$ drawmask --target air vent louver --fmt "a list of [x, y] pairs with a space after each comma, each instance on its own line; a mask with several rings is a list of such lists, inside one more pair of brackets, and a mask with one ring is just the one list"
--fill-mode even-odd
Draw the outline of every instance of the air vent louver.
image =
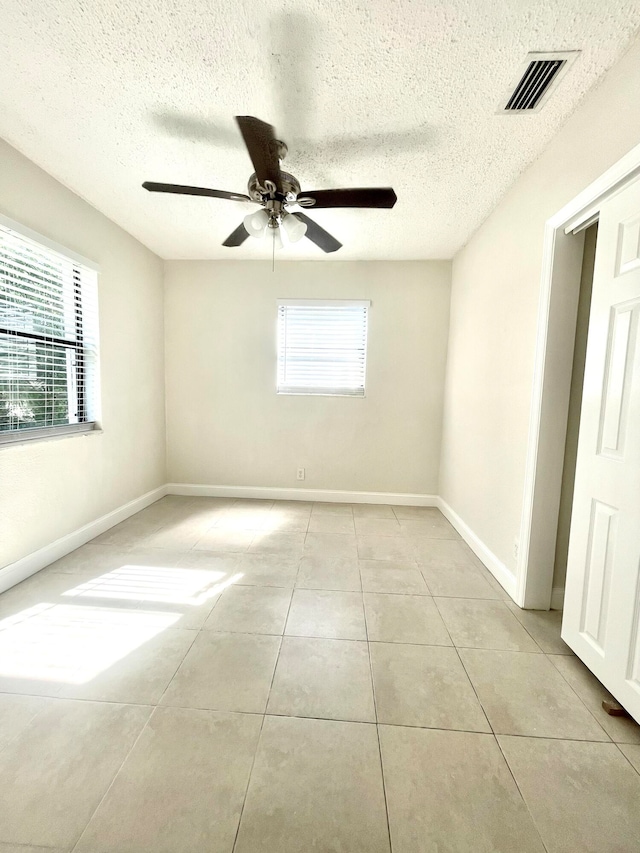
[[509, 92], [499, 112], [534, 112], [541, 108], [548, 96], [577, 54], [577, 50], [559, 53], [531, 53], [527, 56], [525, 64], [519, 75], [517, 84]]

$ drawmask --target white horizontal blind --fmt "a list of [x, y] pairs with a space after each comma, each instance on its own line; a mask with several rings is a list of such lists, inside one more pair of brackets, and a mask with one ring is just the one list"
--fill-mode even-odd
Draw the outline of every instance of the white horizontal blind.
[[53, 249], [0, 224], [0, 436], [25, 430], [46, 429], [90, 422], [96, 417], [98, 340], [97, 325], [97, 273]]
[[367, 325], [369, 302], [342, 300], [327, 301], [315, 300], [280, 300], [278, 307], [278, 371], [277, 392], [289, 394], [364, 395], [366, 363]]

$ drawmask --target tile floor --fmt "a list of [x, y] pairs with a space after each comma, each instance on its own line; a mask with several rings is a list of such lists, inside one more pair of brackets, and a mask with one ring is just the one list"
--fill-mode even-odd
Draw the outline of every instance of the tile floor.
[[640, 727], [628, 720], [609, 717], [600, 708], [606, 692], [560, 639], [560, 614], [519, 611], [437, 510], [428, 508], [171, 498], [156, 503], [0, 597], [0, 853], [70, 851], [81, 853], [437, 853], [636, 853], [640, 848]]

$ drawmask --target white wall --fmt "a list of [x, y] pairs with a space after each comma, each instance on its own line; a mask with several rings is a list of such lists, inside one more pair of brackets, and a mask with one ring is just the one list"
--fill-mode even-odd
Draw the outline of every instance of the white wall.
[[0, 447], [0, 567], [7, 565], [165, 482], [165, 453], [162, 266], [160, 259], [96, 210], [0, 140], [0, 212], [98, 263], [102, 271], [98, 279], [103, 433]]
[[[512, 572], [515, 568], [513, 545], [520, 529], [533, 372], [544, 222], [640, 141], [640, 42], [636, 42], [622, 60], [609, 72], [599, 87], [589, 94], [537, 161], [525, 172], [462, 251], [453, 259], [451, 319], [446, 385], [440, 494], [484, 543]], [[503, 121], [528, 121], [523, 117], [504, 116]]]
[[[274, 274], [270, 262], [233, 262], [169, 261], [165, 267], [165, 325], [166, 331], [168, 476], [170, 482], [222, 485], [269, 486], [433, 494], [437, 492], [450, 287], [450, 262], [277, 262]], [[371, 299], [365, 398], [276, 395], [276, 389], [276, 300], [280, 298]], [[296, 467], [306, 467], [306, 482], [296, 482]]]

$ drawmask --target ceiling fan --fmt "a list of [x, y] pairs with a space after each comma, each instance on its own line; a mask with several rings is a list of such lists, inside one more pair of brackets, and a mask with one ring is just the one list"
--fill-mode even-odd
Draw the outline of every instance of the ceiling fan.
[[279, 248], [283, 245], [282, 230], [290, 242], [296, 242], [305, 236], [326, 253], [335, 252], [343, 245], [325, 230], [302, 212], [290, 211], [288, 207], [297, 205], [303, 208], [392, 208], [398, 198], [392, 188], [352, 188], [309, 191], [302, 192], [298, 181], [293, 175], [280, 170], [280, 161], [284, 159], [288, 150], [285, 143], [277, 139], [272, 126], [252, 116], [237, 116], [236, 119], [255, 171], [248, 180], [248, 195], [206, 188], [150, 182], [141, 184], [148, 191], [203, 196], [260, 204], [261, 209], [246, 216], [243, 221], [223, 242], [223, 246], [239, 246], [250, 236], [261, 237], [268, 233], [272, 236], [274, 246]]

